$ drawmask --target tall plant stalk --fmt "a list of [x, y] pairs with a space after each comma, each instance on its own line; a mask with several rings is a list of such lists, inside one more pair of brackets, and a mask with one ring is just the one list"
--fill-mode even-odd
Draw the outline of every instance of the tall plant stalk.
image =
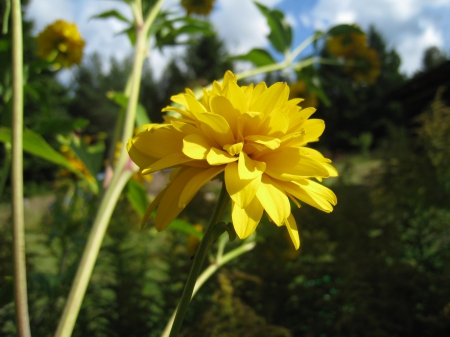
[[18, 333], [19, 337], [26, 337], [31, 336], [29, 320], [27, 290], [26, 271], [25, 240], [23, 190], [23, 80], [23, 42], [21, 10], [21, 4], [20, 0], [12, 0], [11, 14], [12, 16], [12, 71], [13, 81], [12, 114], [12, 204], [13, 226], [14, 277], [15, 293], [16, 316]]
[[[125, 146], [123, 146], [110, 184], [107, 188], [102, 199], [90, 234], [68, 298], [60, 321], [54, 337], [67, 337], [71, 336], [96, 260], [111, 217], [119, 197], [122, 191], [133, 172], [125, 168], [126, 163], [128, 156]], [[164, 1], [165, 0], [158, 0], [144, 21], [141, 0], [137, 0], [131, 4], [136, 24], [136, 39], [134, 59], [130, 85], [130, 93], [127, 106], [122, 134], [122, 143], [125, 144], [132, 135], [135, 123], [136, 108], [138, 103], [143, 63], [147, 55], [148, 39], [148, 32], [158, 13]]]

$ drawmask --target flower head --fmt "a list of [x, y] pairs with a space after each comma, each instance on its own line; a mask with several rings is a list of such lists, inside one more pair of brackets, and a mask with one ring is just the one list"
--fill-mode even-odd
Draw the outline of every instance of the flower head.
[[57, 61], [64, 67], [69, 67], [75, 64], [80, 64], [83, 54], [83, 50], [85, 43], [75, 24], [66, 22], [67, 21], [59, 20], [48, 26], [36, 37], [38, 48], [38, 56], [44, 59], [49, 59]]
[[181, 114], [182, 118], [166, 116], [166, 124], [148, 124], [145, 129], [130, 140], [127, 147], [131, 158], [140, 168], [144, 174], [168, 168], [173, 168], [168, 186], [157, 196], [148, 209], [144, 222], [156, 207], [155, 227], [160, 231], [166, 228], [179, 214], [204, 184], [223, 172], [226, 189], [232, 200], [232, 220], [237, 235], [242, 239], [253, 233], [265, 211], [277, 226], [285, 225], [296, 248], [300, 245], [296, 222], [291, 212], [290, 199], [299, 207], [299, 200], [326, 212], [331, 212], [337, 200], [332, 191], [310, 178], [319, 179], [337, 176], [337, 172], [328, 159], [314, 149], [305, 147], [306, 143], [317, 141], [325, 127], [323, 120], [308, 118], [315, 112], [314, 108], [301, 108], [297, 105], [302, 99], [289, 99], [289, 88], [286, 83], [276, 83], [268, 88], [264, 82], [257, 85], [239, 86], [235, 75], [228, 70], [222, 84], [214, 82], [211, 90], [203, 89], [203, 100], [199, 102], [191, 90], [186, 89], [186, 93], [173, 96], [172, 100], [183, 108], [167, 107], [162, 111], [173, 111]]
[[377, 52], [373, 49], [369, 47], [366, 47], [361, 49], [356, 53], [348, 60], [352, 63], [345, 68], [345, 72], [349, 74], [353, 78], [355, 82], [360, 83], [375, 83], [381, 71], [381, 63]]
[[[82, 173], [82, 174], [88, 181], [95, 182], [95, 179], [83, 161], [77, 157], [73, 150], [67, 145], [63, 145], [60, 147], [60, 151], [63, 155], [69, 162], [72, 167]], [[58, 174], [61, 177], [70, 177], [78, 180], [78, 176], [74, 175], [70, 170], [66, 169], [61, 169]]]
[[289, 85], [290, 92], [289, 93], [289, 99], [300, 98], [302, 98], [301, 106], [312, 107], [317, 107], [318, 103], [317, 96], [312, 92], [308, 91], [305, 83], [302, 79], [298, 81], [293, 83]]
[[213, 9], [215, 0], [181, 0], [181, 4], [185, 9], [187, 11], [187, 15], [195, 14], [200, 15], [206, 16], [210, 14]]
[[366, 47], [366, 35], [362, 33], [353, 33], [349, 34], [342, 34], [333, 36], [327, 40], [327, 44], [329, 52], [334, 55], [338, 57], [342, 57], [346, 58], [350, 57], [356, 53], [361, 49]]

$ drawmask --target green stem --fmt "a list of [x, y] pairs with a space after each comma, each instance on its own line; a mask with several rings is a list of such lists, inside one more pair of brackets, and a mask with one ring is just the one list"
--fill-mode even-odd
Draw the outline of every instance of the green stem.
[[27, 292], [26, 269], [24, 216], [23, 191], [23, 52], [22, 29], [21, 6], [20, 0], [13, 0], [11, 13], [12, 15], [12, 38], [13, 42], [12, 51], [12, 59], [13, 93], [12, 110], [13, 114], [12, 121], [12, 203], [13, 225], [14, 275], [15, 293], [16, 315], [18, 334], [21, 337], [26, 337], [31, 336], [29, 321]]
[[119, 175], [115, 174], [102, 200], [99, 208], [86, 246], [79, 266], [67, 301], [60, 321], [55, 336], [60, 337], [67, 337], [71, 336], [76, 319], [90, 279], [109, 221], [122, 190], [133, 173], [131, 170], [126, 170]]
[[[196, 282], [193, 290], [192, 299], [198, 291], [207, 280], [219, 269], [224, 265], [230, 261], [247, 252], [253, 249], [256, 245], [254, 241], [244, 243], [244, 244], [224, 255], [219, 258], [219, 255], [217, 258], [216, 263], [212, 264], [201, 273]], [[161, 336], [162, 337], [168, 337], [169, 333], [174, 321], [175, 315], [177, 314], [178, 308], [177, 308], [172, 315], [169, 320]]]
[[124, 187], [131, 176], [134, 172], [131, 170], [124, 170], [128, 155], [126, 148], [126, 144], [133, 132], [140, 88], [142, 69], [144, 60], [147, 55], [148, 39], [148, 31], [151, 24], [159, 11], [164, 0], [159, 0], [153, 7], [146, 21], [151, 22], [148, 26], [142, 23], [142, 13], [135, 13], [137, 23], [137, 34], [134, 59], [130, 85], [130, 94], [126, 111], [123, 131], [122, 136], [122, 147], [117, 165], [114, 171], [111, 183], [107, 188], [103, 196], [86, 246], [60, 321], [54, 337], [69, 337], [72, 333], [96, 260], [113, 211], [120, 195]]
[[216, 224], [220, 221], [228, 202], [228, 195], [225, 187], [225, 183], [223, 183], [219, 198], [216, 207], [204, 234], [203, 238], [200, 243], [198, 250], [196, 254], [187, 280], [183, 292], [174, 320], [169, 337], [177, 337], [183, 321], [191, 299], [197, 278], [199, 274], [205, 258], [209, 249], [216, 237], [214, 234], [216, 234], [215, 230]]

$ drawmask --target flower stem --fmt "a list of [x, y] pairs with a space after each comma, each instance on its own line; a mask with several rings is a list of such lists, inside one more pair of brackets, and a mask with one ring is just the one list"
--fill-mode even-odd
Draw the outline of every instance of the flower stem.
[[13, 44], [12, 48], [13, 80], [13, 99], [12, 104], [13, 108], [12, 127], [12, 202], [13, 224], [14, 275], [15, 293], [16, 315], [18, 334], [21, 337], [26, 337], [31, 336], [29, 321], [28, 306], [26, 274], [25, 237], [23, 191], [23, 52], [22, 29], [21, 6], [20, 0], [13, 0], [11, 13], [12, 17], [12, 34]]
[[203, 238], [200, 243], [198, 250], [196, 254], [187, 280], [183, 292], [175, 317], [169, 337], [177, 337], [192, 297], [197, 278], [199, 274], [207, 253], [213, 242], [217, 237], [216, 225], [222, 217], [228, 202], [228, 196], [224, 181], [216, 207], [204, 234]]
[[158, 0], [150, 12], [145, 23], [142, 22], [142, 13], [137, 13], [136, 19], [137, 23], [137, 30], [135, 51], [133, 67], [130, 84], [130, 94], [124, 120], [124, 126], [122, 134], [122, 147], [116, 168], [115, 168], [111, 183], [107, 188], [103, 196], [95, 218], [93, 226], [79, 266], [68, 298], [60, 321], [54, 337], [67, 337], [71, 336], [96, 260], [113, 211], [120, 195], [124, 187], [131, 176], [134, 172], [131, 170], [124, 170], [128, 155], [126, 149], [126, 142], [132, 136], [134, 126], [139, 94], [143, 63], [147, 55], [148, 39], [148, 32], [150, 27], [157, 15], [164, 0]]
[[[251, 241], [243, 244], [237, 248], [231, 251], [224, 255], [219, 257], [219, 252], [216, 261], [216, 262], [212, 264], [201, 273], [196, 282], [193, 290], [192, 299], [198, 291], [207, 280], [219, 269], [225, 264], [230, 261], [247, 252], [251, 250], [255, 247], [255, 241]], [[177, 314], [178, 308], [177, 308], [172, 315], [167, 324], [161, 336], [162, 337], [168, 337], [169, 333], [174, 321], [175, 315]], [[220, 242], [226, 242], [224, 240]]]

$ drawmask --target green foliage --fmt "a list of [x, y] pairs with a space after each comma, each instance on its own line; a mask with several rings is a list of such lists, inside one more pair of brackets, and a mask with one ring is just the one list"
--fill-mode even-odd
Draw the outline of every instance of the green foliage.
[[[385, 134], [385, 124], [390, 123], [397, 125], [406, 125], [406, 113], [397, 104], [387, 104], [386, 99], [387, 95], [395, 88], [404, 82], [405, 78], [399, 73], [400, 59], [395, 50], [387, 50], [384, 41], [377, 31], [372, 27], [368, 34], [368, 45], [376, 50], [381, 62], [381, 74], [373, 85], [362, 85], [354, 83], [352, 79], [346, 75], [342, 66], [330, 65], [322, 65], [319, 69], [318, 75], [321, 80], [322, 87], [331, 104], [327, 106], [320, 106], [315, 116], [326, 121], [327, 128], [321, 139], [321, 144], [330, 150], [351, 151], [363, 151], [367, 148], [368, 134], [372, 135], [373, 143], [369, 145], [372, 149]], [[329, 57], [325, 46], [321, 52], [322, 57]]]
[[272, 56], [264, 49], [253, 49], [244, 55], [240, 55], [231, 57], [230, 60], [251, 61], [256, 67], [260, 67], [276, 63]]
[[278, 51], [284, 54], [290, 50], [292, 42], [292, 29], [285, 19], [284, 17], [284, 13], [278, 10], [271, 10], [267, 7], [261, 4], [254, 2], [262, 14], [266, 17], [270, 30], [268, 38], [274, 48]]

